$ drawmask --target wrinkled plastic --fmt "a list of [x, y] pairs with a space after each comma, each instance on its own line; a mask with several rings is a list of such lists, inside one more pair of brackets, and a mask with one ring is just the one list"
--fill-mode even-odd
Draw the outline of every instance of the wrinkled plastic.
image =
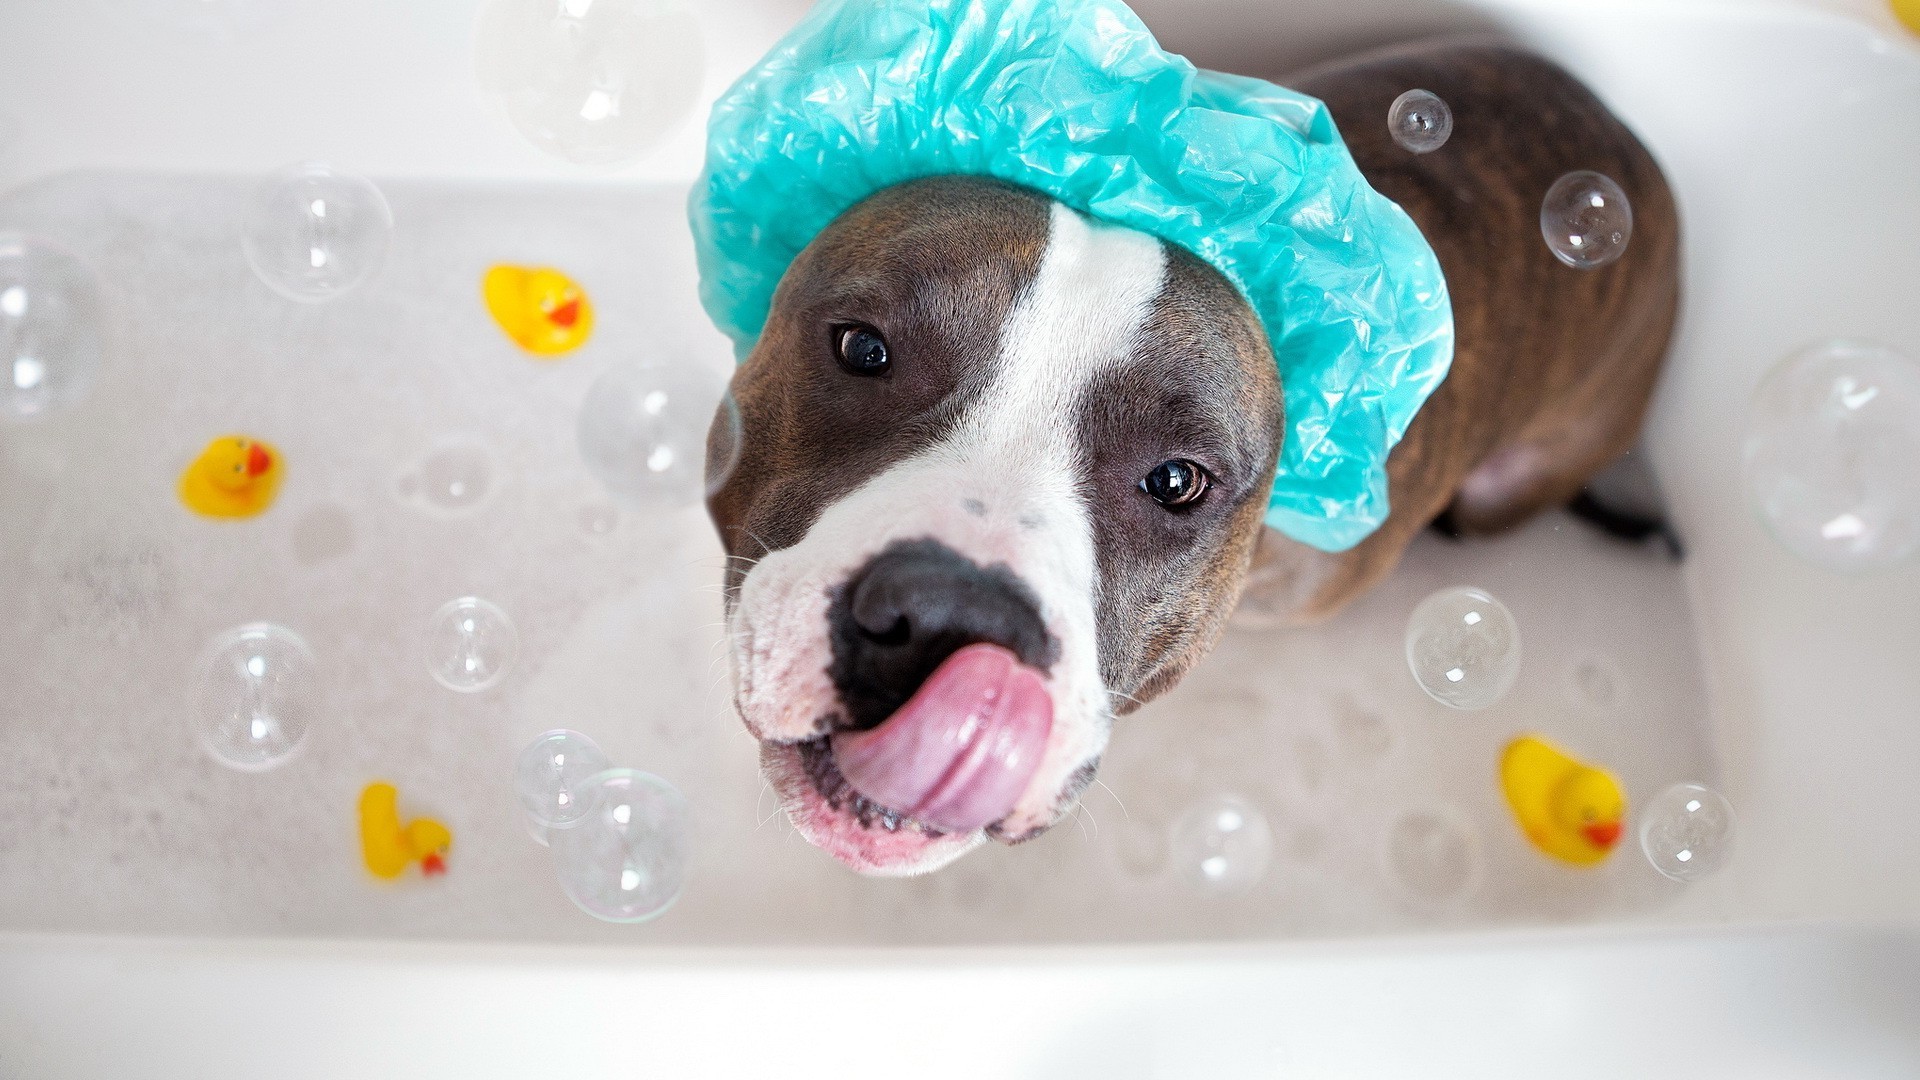
[[1105, 221], [1150, 232], [1195, 252], [1238, 286], [1264, 323], [1282, 376], [1288, 427], [1266, 516], [1267, 524], [1322, 550], [1345, 550], [1373, 531], [1388, 515], [1386, 455], [1447, 371], [1453, 352], [1452, 312], [1438, 260], [1410, 218], [1363, 179], [1321, 101], [1262, 81], [1203, 70], [1161, 49], [1133, 11], [1115, 0], [823, 0], [777, 47], [719, 100], [711, 117], [706, 171], [694, 190], [690, 206], [707, 311], [745, 356], [764, 325], [777, 284], [795, 256], [838, 215], [874, 192], [910, 179], [943, 174], [988, 175], [1036, 189]]

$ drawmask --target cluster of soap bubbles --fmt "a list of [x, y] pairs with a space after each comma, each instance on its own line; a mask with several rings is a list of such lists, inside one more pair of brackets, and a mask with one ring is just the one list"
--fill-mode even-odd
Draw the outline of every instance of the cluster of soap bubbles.
[[1454, 709], [1473, 710], [1489, 707], [1509, 690], [1518, 676], [1521, 660], [1521, 640], [1517, 624], [1506, 606], [1482, 589], [1460, 586], [1433, 593], [1413, 610], [1405, 635], [1405, 654], [1416, 683], [1433, 699]]
[[1882, 345], [1845, 340], [1820, 343], [1785, 358], [1765, 377], [1752, 400], [1743, 444], [1744, 482], [1753, 505], [1780, 545], [1817, 565], [1841, 573], [1886, 569], [1909, 558], [1920, 545], [1920, 366]]
[[106, 307], [97, 277], [77, 258], [47, 243], [20, 234], [0, 233], [0, 421], [35, 419], [78, 401], [91, 385], [104, 358]]
[[[1561, 262], [1577, 269], [1595, 269], [1616, 261], [1624, 252], [1632, 235], [1633, 217], [1630, 201], [1618, 183], [1606, 175], [1588, 170], [1577, 170], [1561, 175], [1544, 195], [1539, 212], [1540, 229], [1547, 246]], [[1445, 145], [1453, 131], [1453, 114], [1446, 101], [1426, 89], [1409, 89], [1393, 101], [1387, 114], [1389, 134], [1400, 147], [1414, 154], [1429, 154]]]
[[663, 914], [677, 899], [684, 885], [689, 843], [689, 813], [685, 797], [666, 780], [637, 770], [614, 767], [592, 739], [576, 731], [558, 730], [543, 733], [524, 749], [515, 763], [515, 787], [523, 810], [536, 837], [549, 846], [562, 890], [583, 911], [607, 922], [640, 923]]
[[381, 191], [365, 178], [338, 172], [322, 162], [303, 162], [284, 168], [260, 182], [249, 201], [241, 229], [241, 246], [247, 261], [261, 281], [285, 298], [311, 304], [341, 297], [374, 275], [384, 262], [390, 243], [394, 218]]
[[483, 11], [478, 24], [476, 65], [482, 87], [496, 99], [511, 124], [535, 146], [566, 161], [590, 165], [610, 165], [629, 160], [652, 148], [690, 112], [700, 94], [704, 73], [704, 50], [698, 22], [687, 8], [674, 0], [493, 0]]
[[615, 501], [632, 508], [654, 505], [681, 506], [693, 504], [718, 489], [736, 466], [740, 450], [740, 414], [722, 379], [692, 364], [624, 364], [609, 369], [590, 387], [579, 415], [577, 431], [579, 448], [585, 463]]

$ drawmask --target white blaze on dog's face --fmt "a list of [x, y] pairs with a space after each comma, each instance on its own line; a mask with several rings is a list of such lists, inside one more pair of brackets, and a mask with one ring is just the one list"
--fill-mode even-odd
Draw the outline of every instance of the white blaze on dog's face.
[[1209, 648], [1237, 596], [1257, 535], [1281, 435], [1279, 385], [1259, 323], [1231, 285], [1200, 261], [1143, 233], [1097, 224], [1040, 195], [991, 181], [943, 177], [894, 187], [851, 210], [815, 240], [786, 273], [762, 338], [733, 381], [744, 437], [738, 466], [709, 504], [730, 556], [727, 582], [737, 706], [791, 819], [809, 840], [861, 871], [903, 875], [937, 868], [988, 837], [1014, 843], [1050, 828], [1092, 780], [1114, 717], [1169, 687]]

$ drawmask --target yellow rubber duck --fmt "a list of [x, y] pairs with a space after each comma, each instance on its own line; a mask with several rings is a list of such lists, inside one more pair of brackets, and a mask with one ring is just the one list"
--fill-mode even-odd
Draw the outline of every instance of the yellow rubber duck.
[[359, 821], [364, 860], [369, 871], [378, 877], [389, 879], [398, 878], [412, 861], [419, 861], [423, 875], [437, 875], [445, 872], [444, 858], [452, 842], [451, 832], [443, 825], [430, 819], [416, 819], [402, 826], [397, 812], [397, 791], [392, 784], [376, 781], [366, 786], [359, 799]]
[[1920, 0], [1891, 0], [1891, 7], [1896, 18], [1908, 29], [1920, 36]]
[[593, 327], [593, 309], [583, 290], [563, 273], [554, 269], [499, 265], [488, 270], [483, 280], [483, 299], [494, 320], [511, 339], [530, 352], [543, 356], [558, 356], [585, 343]]
[[1527, 735], [1514, 739], [1504, 750], [1500, 768], [1501, 785], [1508, 803], [1525, 837], [1543, 853], [1572, 865], [1593, 865], [1605, 860], [1621, 837], [1626, 810], [1626, 799], [1616, 779], [1607, 771], [1582, 763], [1536, 735]]
[[266, 510], [277, 494], [284, 470], [281, 456], [271, 445], [246, 435], [229, 435], [213, 440], [181, 475], [178, 487], [179, 498], [188, 508], [204, 516], [220, 518], [244, 518], [256, 515]]

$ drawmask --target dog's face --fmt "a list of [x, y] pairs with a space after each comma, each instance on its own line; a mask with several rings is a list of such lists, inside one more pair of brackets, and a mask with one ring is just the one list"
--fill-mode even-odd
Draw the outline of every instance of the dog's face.
[[727, 590], [737, 706], [789, 816], [810, 841], [863, 872], [904, 875], [938, 868], [988, 837], [1012, 844], [1050, 828], [1092, 780], [1115, 717], [1172, 686], [1211, 645], [1237, 597], [1260, 527], [1283, 427], [1275, 363], [1255, 315], [1226, 280], [1191, 255], [1139, 232], [1097, 224], [1040, 195], [990, 181], [939, 177], [890, 188], [843, 215], [805, 250], [785, 275], [763, 336], [732, 382], [744, 434], [737, 466], [709, 503], [729, 556]]

